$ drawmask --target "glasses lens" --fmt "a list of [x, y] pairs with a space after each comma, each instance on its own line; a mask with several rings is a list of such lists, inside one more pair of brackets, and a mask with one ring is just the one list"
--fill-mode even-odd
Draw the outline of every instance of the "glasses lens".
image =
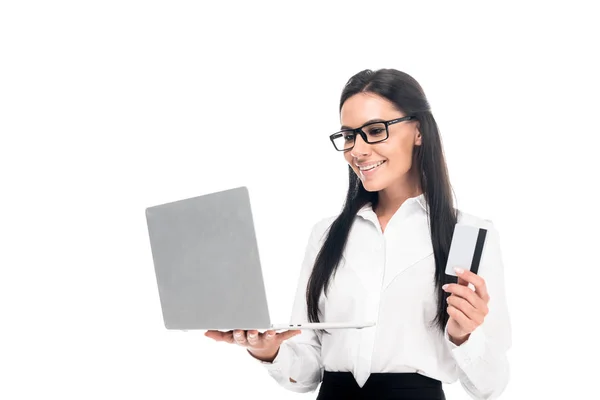
[[333, 141], [336, 149], [341, 151], [349, 149], [354, 146], [354, 133], [350, 131], [341, 131], [334, 135]]
[[366, 133], [367, 137], [369, 143], [372, 143], [380, 141], [385, 140], [387, 136], [387, 132], [386, 127], [384, 123], [374, 123], [363, 127], [363, 131]]
[[[376, 143], [385, 140], [387, 137], [387, 131], [385, 123], [376, 122], [363, 127], [362, 130], [366, 133], [368, 143]], [[333, 142], [337, 150], [341, 151], [353, 148], [355, 141], [355, 134], [351, 131], [341, 131], [333, 135]]]

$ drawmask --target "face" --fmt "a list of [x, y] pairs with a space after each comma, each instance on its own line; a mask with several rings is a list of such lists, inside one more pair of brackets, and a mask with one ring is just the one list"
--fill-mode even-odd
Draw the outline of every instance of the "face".
[[[416, 176], [413, 166], [413, 154], [414, 146], [420, 146], [422, 141], [418, 126], [418, 121], [412, 120], [397, 123], [388, 126], [389, 135], [388, 139], [382, 142], [371, 144], [365, 143], [360, 135], [356, 135], [354, 148], [344, 153], [344, 157], [362, 182], [365, 189], [371, 192], [395, 188], [401, 189], [405, 185], [407, 190], [411, 190]], [[349, 98], [343, 105], [341, 111], [341, 124], [343, 128], [358, 128], [372, 120], [381, 120], [386, 121], [405, 116], [389, 100], [372, 93], [359, 93]], [[382, 164], [370, 170], [371, 166], [382, 162]]]

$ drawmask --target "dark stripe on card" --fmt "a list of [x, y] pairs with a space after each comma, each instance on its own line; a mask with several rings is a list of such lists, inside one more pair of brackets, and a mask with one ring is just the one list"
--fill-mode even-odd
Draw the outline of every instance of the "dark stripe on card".
[[471, 266], [470, 268], [471, 272], [477, 274], [482, 254], [486, 236], [488, 230], [484, 229], [479, 229], [479, 233], [477, 239]]

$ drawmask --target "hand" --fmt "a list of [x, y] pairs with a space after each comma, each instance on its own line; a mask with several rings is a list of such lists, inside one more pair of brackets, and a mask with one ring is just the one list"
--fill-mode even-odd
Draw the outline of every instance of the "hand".
[[216, 341], [225, 342], [239, 345], [246, 348], [253, 357], [266, 362], [272, 362], [277, 355], [282, 342], [291, 338], [301, 333], [301, 330], [290, 330], [278, 333], [273, 330], [269, 330], [261, 334], [256, 330], [245, 331], [243, 330], [236, 330], [224, 332], [213, 330], [209, 330], [204, 335]]
[[[484, 279], [468, 270], [463, 270], [459, 268], [454, 268], [458, 276], [458, 283], [444, 285], [442, 289], [452, 294], [447, 298], [448, 306], [447, 311], [450, 317], [448, 322], [447, 329], [450, 339], [455, 345], [460, 345], [466, 341], [474, 330], [484, 322], [484, 318], [488, 313], [488, 307], [489, 297]], [[468, 287], [469, 283], [473, 284], [475, 291]]]

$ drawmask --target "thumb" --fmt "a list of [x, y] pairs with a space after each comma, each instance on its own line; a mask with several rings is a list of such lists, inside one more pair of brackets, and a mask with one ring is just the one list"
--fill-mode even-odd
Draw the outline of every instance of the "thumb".
[[289, 339], [300, 334], [301, 334], [301, 330], [288, 330], [288, 331], [281, 333], [277, 335], [281, 341], [284, 341]]

